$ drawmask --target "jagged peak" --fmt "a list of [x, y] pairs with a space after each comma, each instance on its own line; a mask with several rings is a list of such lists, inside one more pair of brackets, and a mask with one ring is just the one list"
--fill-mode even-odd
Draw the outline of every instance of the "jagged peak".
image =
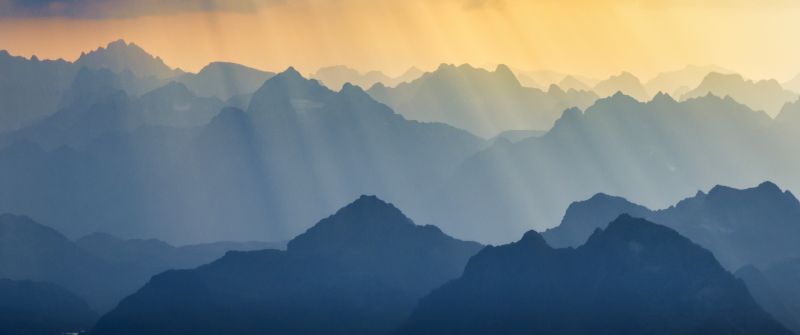
[[677, 102], [670, 94], [660, 91], [651, 99], [650, 103], [657, 103], [655, 104], [663, 103], [672, 104]]

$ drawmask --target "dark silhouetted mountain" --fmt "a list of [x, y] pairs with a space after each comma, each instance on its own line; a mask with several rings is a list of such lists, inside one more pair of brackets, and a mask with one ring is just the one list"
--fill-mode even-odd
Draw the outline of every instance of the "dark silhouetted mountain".
[[471, 259], [461, 277], [448, 283], [423, 298], [399, 334], [733, 334], [792, 334], [757, 305], [742, 282], [722, 268], [711, 253], [668, 228], [628, 216], [621, 216], [602, 230], [597, 230], [584, 245], [576, 249], [552, 249], [535, 231], [528, 232], [519, 242], [497, 247], [487, 247]]
[[771, 129], [772, 120], [763, 112], [755, 112], [731, 99], [723, 99], [712, 96], [677, 102], [667, 95], [659, 94], [646, 104], [619, 94], [599, 101], [585, 112], [575, 109], [567, 110], [547, 134], [507, 145], [494, 145], [466, 160], [442, 189], [432, 193], [428, 201], [431, 206], [417, 211], [423, 219], [442, 223], [442, 228], [457, 237], [491, 243], [503, 243], [533, 227], [543, 231], [559, 222], [568, 206], [576, 199], [586, 199], [599, 192], [621, 196], [651, 208], [663, 208], [703, 188], [711, 188], [714, 184], [753, 185], [771, 178], [791, 189], [799, 186], [795, 171], [800, 164], [788, 146], [781, 148]]
[[40, 225], [26, 217], [3, 214], [0, 218], [0, 278], [51, 282], [67, 288], [89, 302], [93, 309], [102, 312], [114, 307], [119, 300], [139, 288], [153, 275], [166, 270], [180, 268], [191, 268], [213, 261], [231, 250], [250, 250], [282, 247], [281, 243], [247, 243], [221, 242], [209, 244], [174, 247], [157, 240], [123, 240], [104, 234], [94, 234], [73, 242], [54, 229]]
[[357, 70], [341, 65], [320, 68], [313, 74], [310, 77], [318, 80], [327, 87], [333, 90], [339, 90], [347, 83], [361, 87], [365, 89], [377, 84], [392, 87], [404, 82], [409, 82], [423, 75], [422, 71], [414, 67], [411, 68], [398, 77], [391, 77], [379, 71], [369, 71], [363, 74]]
[[731, 73], [732, 71], [716, 66], [700, 66], [690, 65], [678, 70], [665, 72], [661, 72], [652, 79], [648, 81], [645, 85], [646, 90], [652, 94], [660, 92], [668, 94], [674, 97], [680, 97], [691, 89], [697, 87], [708, 74], [713, 72], [720, 73]]
[[275, 74], [233, 63], [219, 62], [213, 62], [204, 67], [201, 71], [196, 74], [188, 73], [176, 79], [178, 81], [186, 85], [190, 90], [203, 97], [216, 97], [222, 100], [227, 100], [233, 97], [254, 92], [267, 80]]
[[796, 242], [800, 232], [800, 202], [788, 191], [784, 192], [773, 183], [765, 182], [756, 187], [741, 190], [723, 186], [717, 186], [707, 193], [699, 192], [693, 197], [680, 201], [676, 205], [662, 210], [652, 211], [621, 198], [597, 195], [586, 201], [575, 203], [569, 207], [561, 224], [543, 234], [551, 244], [561, 246], [577, 246], [584, 242], [596, 228], [603, 228], [605, 219], [625, 213], [647, 218], [676, 230], [702, 246], [711, 250], [726, 268], [735, 270], [749, 264], [764, 266], [788, 257], [800, 257], [800, 246]]
[[133, 43], [128, 43], [123, 40], [118, 40], [110, 43], [105, 47], [101, 47], [88, 53], [83, 53], [75, 63], [76, 65], [93, 69], [108, 69], [116, 73], [130, 72], [139, 77], [152, 77], [162, 79], [176, 77], [184, 72], [172, 69], [168, 66], [158, 57], [153, 56], [137, 45]]
[[[358, 87], [347, 85], [339, 92], [331, 91], [313, 80], [303, 79], [294, 69], [272, 77], [254, 94], [248, 112], [228, 108], [205, 125], [193, 128], [176, 128], [150, 125], [139, 118], [128, 128], [129, 116], [142, 117], [141, 106], [149, 106], [147, 99], [179, 92], [177, 98], [153, 105], [169, 107], [181, 103], [185, 90], [177, 83], [159, 93], [132, 99], [120, 91], [82, 109], [49, 118], [53, 131], [36, 132], [41, 137], [63, 134], [43, 144], [37, 137], [15, 133], [17, 141], [6, 142], [13, 146], [0, 151], [0, 211], [31, 213], [72, 237], [101, 231], [124, 237], [154, 237], [174, 243], [196, 243], [219, 240], [284, 240], [305, 230], [309, 224], [361, 193], [376, 193], [403, 205], [418, 208], [421, 190], [438, 186], [462, 160], [483, 148], [486, 142], [464, 131], [442, 124], [409, 121], [372, 99]], [[68, 120], [83, 120], [76, 123], [57, 121], [56, 117]], [[69, 137], [75, 129], [80, 141]], [[67, 142], [70, 148], [57, 146]]]
[[641, 82], [636, 76], [628, 72], [623, 72], [618, 75], [612, 76], [605, 80], [598, 82], [594, 87], [594, 92], [600, 97], [608, 97], [620, 92], [643, 102], [649, 100], [650, 96]]
[[62, 60], [53, 61], [47, 60], [40, 61], [35, 56], [30, 59], [12, 56], [6, 50], [0, 50], [0, 132], [15, 130], [26, 126], [55, 112], [63, 94], [71, 84], [79, 68], [70, 63]]
[[785, 103], [794, 101], [798, 99], [798, 94], [789, 91], [785, 89], [775, 80], [765, 80], [757, 81], [747, 80], [738, 74], [722, 74], [713, 72], [708, 74], [702, 81], [699, 86], [683, 95], [681, 99], [686, 99], [703, 96], [710, 94], [716, 95], [722, 97], [729, 96], [737, 101], [746, 105], [755, 110], [761, 110], [772, 116], [777, 115]]
[[487, 138], [493, 137], [506, 130], [525, 129], [548, 130], [564, 109], [574, 107], [584, 108], [590, 105], [597, 97], [591, 92], [564, 91], [553, 85], [546, 91], [522, 86], [508, 67], [501, 65], [493, 72], [472, 67], [466, 64], [457, 67], [452, 65], [442, 65], [435, 71], [424, 75], [416, 80], [390, 88], [380, 85], [373, 86], [368, 92], [375, 99], [388, 105], [407, 118], [423, 121], [443, 122]]
[[746, 266], [736, 272], [736, 276], [743, 280], [757, 303], [761, 306], [777, 320], [795, 333], [800, 332], [800, 285], [800, 259], [790, 259], [768, 266], [766, 273], [753, 266]]
[[28, 281], [16, 281], [5, 279], [0, 279], [0, 334], [7, 335], [23, 334], [34, 335], [50, 335], [89, 330], [97, 318], [95, 314], [83, 300], [63, 288], [51, 284]]
[[452, 239], [433, 226], [417, 226], [394, 206], [371, 196], [363, 196], [289, 242], [287, 251], [230, 252], [220, 260], [193, 270], [167, 272], [155, 277], [137, 293], [127, 298], [114, 310], [103, 317], [92, 332], [99, 334], [164, 334], [185, 333], [200, 334], [223, 333], [252, 334], [274, 333], [289, 334], [383, 334], [395, 328], [409, 313], [418, 298], [447, 281], [459, 276], [468, 259], [481, 248], [480, 244]]

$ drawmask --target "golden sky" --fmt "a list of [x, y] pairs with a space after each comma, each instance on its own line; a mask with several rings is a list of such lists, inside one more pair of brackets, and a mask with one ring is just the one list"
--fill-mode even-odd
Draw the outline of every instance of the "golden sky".
[[[171, 65], [195, 72], [210, 61], [223, 60], [232, 61], [267, 70], [281, 70], [292, 64], [306, 74], [326, 65], [343, 64], [362, 70], [379, 69], [391, 74], [399, 74], [412, 65], [430, 70], [440, 63], [470, 63], [481, 67], [501, 63], [523, 69], [547, 69], [599, 77], [628, 70], [646, 79], [660, 71], [676, 69], [688, 64], [716, 65], [735, 70], [755, 79], [768, 77], [786, 80], [800, 73], [800, 1], [790, 0], [615, 0], [273, 0], [250, 7], [182, 10], [173, 8], [162, 13], [151, 10], [133, 15], [124, 15], [129, 9], [119, 7], [114, 15], [18, 15], [9, 9], [9, 0], [0, 0], [0, 48], [17, 55], [73, 60], [86, 51], [120, 38], [136, 43]], [[110, 7], [114, 1], [92, 0]]]

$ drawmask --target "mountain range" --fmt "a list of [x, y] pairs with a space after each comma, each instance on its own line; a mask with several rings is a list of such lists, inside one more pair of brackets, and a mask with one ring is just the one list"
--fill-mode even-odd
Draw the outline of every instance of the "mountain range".
[[500, 65], [493, 72], [467, 65], [458, 66], [443, 64], [436, 71], [425, 74], [413, 81], [401, 84], [393, 88], [378, 84], [372, 87], [367, 91], [371, 97], [387, 105], [407, 118], [427, 122], [443, 122], [471, 132], [485, 138], [491, 138], [504, 131], [521, 129], [538, 130], [547, 130], [566, 108], [575, 107], [586, 108], [597, 98], [592, 92], [569, 90], [565, 91], [553, 85], [546, 91], [522, 86], [508, 67]]
[[623, 72], [618, 75], [615, 75], [597, 83], [593, 89], [599, 97], [608, 97], [620, 92], [641, 101], [645, 101], [649, 100], [650, 96], [647, 92], [644, 86], [638, 78], [629, 72]]
[[460, 241], [449, 237], [433, 226], [417, 226], [394, 206], [372, 196], [362, 196], [290, 241], [286, 251], [231, 252], [215, 262], [193, 270], [171, 271], [159, 275], [101, 319], [92, 332], [98, 334], [170, 334], [181, 333], [204, 334], [228, 333], [247, 334], [272, 333], [301, 334], [382, 334], [392, 330], [407, 316], [418, 298], [447, 281], [458, 276], [469, 258], [482, 247], [477, 243]]
[[708, 189], [717, 184], [740, 185], [756, 184], [764, 180], [773, 180], [791, 189], [800, 187], [794, 173], [800, 164], [790, 144], [797, 136], [795, 131], [778, 131], [773, 120], [766, 113], [753, 111], [731, 99], [710, 96], [679, 102], [664, 94], [657, 94], [651, 101], [643, 103], [621, 94], [600, 100], [583, 112], [577, 109], [568, 109], [549, 132], [539, 137], [532, 137], [515, 143], [495, 141], [492, 146], [464, 161], [442, 188], [431, 193], [428, 207], [415, 211], [425, 220], [442, 223], [442, 228], [458, 237], [492, 243], [505, 242], [533, 227], [541, 230], [554, 226], [561, 218], [568, 205], [576, 199], [585, 199], [598, 192], [618, 195], [652, 208], [663, 208], [701, 189]]
[[[267, 80], [254, 94], [246, 111], [226, 107], [206, 124], [194, 127], [178, 127], [146, 121], [148, 108], [161, 108], [160, 117], [181, 121], [181, 116], [208, 117], [218, 100], [193, 96], [180, 84], [174, 84], [137, 98], [113, 87], [115, 75], [107, 70], [82, 70], [73, 87], [74, 97], [66, 108], [31, 126], [0, 138], [6, 148], [0, 151], [0, 209], [7, 212], [30, 213], [43, 221], [59, 224], [56, 228], [74, 238], [100, 230], [126, 237], [154, 236], [171, 242], [186, 243], [245, 239], [282, 240], [301, 232], [307, 225], [360, 193], [372, 192], [413, 205], [421, 188], [436, 185], [465, 158], [483, 148], [486, 142], [470, 133], [445, 125], [407, 120], [371, 98], [359, 88], [348, 84], [336, 93], [290, 69]], [[190, 106], [207, 106], [196, 111]]]
[[595, 231], [586, 243], [577, 248], [557, 249], [550, 247], [540, 235], [533, 231], [527, 232], [519, 242], [496, 247], [487, 247], [470, 259], [461, 277], [449, 282], [422, 299], [398, 334], [792, 334], [775, 321], [756, 304], [744, 284], [722, 268], [711, 253], [670, 229], [643, 220], [624, 215], [608, 224], [607, 228]]

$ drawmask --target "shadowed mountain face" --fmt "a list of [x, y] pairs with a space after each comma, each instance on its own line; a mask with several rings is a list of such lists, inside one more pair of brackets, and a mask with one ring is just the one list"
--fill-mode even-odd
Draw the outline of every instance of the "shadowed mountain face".
[[209, 64], [196, 74], [185, 74], [176, 80], [186, 85], [186, 87], [200, 96], [207, 97], [215, 97], [223, 100], [227, 100], [233, 97], [245, 94], [250, 94], [254, 92], [267, 80], [276, 74], [262, 71], [237, 64], [220, 62], [215, 62]]
[[629, 72], [623, 72], [620, 74], [609, 78], [598, 83], [594, 87], [594, 92], [600, 97], [608, 97], [620, 92], [641, 101], [648, 101], [650, 96], [639, 79]]
[[[205, 98], [193, 97], [178, 83], [134, 99], [117, 90], [104, 95], [92, 86], [77, 91], [89, 93], [75, 103], [38, 125], [11, 135], [10, 145], [0, 152], [0, 210], [33, 214], [73, 237], [99, 231], [127, 237], [154, 236], [177, 243], [251, 239], [282, 240], [303, 231], [309, 224], [361, 193], [378, 193], [410, 206], [420, 201], [420, 190], [437, 186], [465, 158], [481, 149], [485, 142], [469, 133], [446, 125], [408, 121], [374, 100], [357, 87], [348, 85], [336, 93], [292, 70], [271, 78], [255, 93], [247, 112], [227, 108], [205, 125], [193, 128], [176, 128], [147, 125], [143, 111], [162, 109], [156, 115], [183, 115], [204, 110], [184, 110], [182, 106], [204, 105]], [[58, 148], [67, 143], [71, 148]]]
[[54, 335], [87, 330], [92, 326], [97, 317], [85, 302], [73, 294], [60, 287], [51, 284], [26, 281], [17, 281], [6, 279], [0, 279], [0, 334]]
[[[585, 199], [599, 192], [622, 196], [652, 208], [663, 208], [703, 188], [711, 188], [714, 184], [752, 185], [771, 178], [791, 189], [797, 185], [794, 171], [800, 167], [800, 162], [788, 145], [784, 146], [772, 129], [772, 120], [763, 112], [755, 112], [731, 99], [706, 97], [679, 102], [661, 93], [645, 104], [618, 93], [608, 99], [602, 99], [583, 113], [576, 109], [567, 110], [551, 130], [543, 136], [514, 143], [500, 142], [465, 161], [441, 191], [434, 193], [429, 202], [436, 205], [424, 212], [432, 216], [428, 220], [444, 223], [443, 229], [463, 238], [495, 242], [507, 241], [532, 227], [544, 230], [560, 220], [568, 205], [577, 199]], [[487, 222], [502, 222], [488, 228]], [[445, 225], [449, 222], [458, 223], [457, 227]]]
[[142, 285], [153, 275], [169, 269], [194, 267], [211, 261], [220, 257], [230, 250], [251, 250], [282, 246], [280, 244], [260, 243], [222, 243], [187, 246], [177, 248], [157, 240], [122, 240], [106, 234], [94, 234], [73, 242], [54, 230], [36, 223], [26, 217], [3, 214], [0, 218], [0, 278], [43, 281], [55, 283], [68, 289], [87, 301], [95, 311], [103, 312], [115, 306], [121, 298], [133, 292]]
[[448, 283], [424, 298], [398, 334], [792, 334], [761, 309], [754, 301], [743, 284], [723, 269], [710, 253], [668, 228], [622, 215], [605, 229], [596, 231], [584, 245], [576, 249], [552, 249], [535, 231], [528, 232], [519, 242], [497, 247], [487, 247], [471, 259], [461, 277]]
[[674, 206], [661, 210], [653, 211], [620, 198], [599, 194], [586, 201], [575, 203], [569, 207], [560, 226], [546, 231], [543, 235], [552, 245], [563, 247], [581, 245], [597, 228], [603, 228], [608, 218], [625, 213], [646, 218], [674, 229], [702, 246], [711, 250], [726, 268], [734, 270], [749, 264], [764, 266], [788, 257], [800, 257], [800, 246], [796, 243], [800, 234], [800, 202], [789, 192], [783, 192], [775, 184], [767, 182], [753, 188], [740, 190], [722, 186], [714, 187], [708, 194], [700, 192], [695, 196], [681, 201]]
[[418, 79], [393, 88], [377, 85], [369, 89], [368, 93], [377, 100], [388, 105], [407, 118], [423, 121], [444, 122], [487, 138], [493, 137], [506, 130], [523, 129], [544, 130], [549, 129], [564, 109], [572, 107], [586, 108], [597, 98], [592, 92], [564, 91], [553, 85], [546, 91], [522, 86], [508, 67], [501, 65], [493, 72], [464, 65], [458, 66], [442, 65], [435, 71], [424, 75]]
[[738, 74], [731, 74], [709, 73], [703, 80], [699, 86], [683, 95], [681, 99], [688, 99], [712, 94], [722, 97], [729, 96], [737, 101], [746, 105], [755, 110], [761, 110], [772, 116], [777, 115], [785, 103], [792, 102], [798, 99], [798, 94], [784, 89], [776, 80], [764, 80], [755, 82], [751, 80], [747, 80]]
[[383, 334], [393, 329], [407, 316], [418, 298], [450, 279], [458, 276], [469, 258], [481, 248], [480, 244], [452, 239], [433, 226], [417, 226], [396, 208], [374, 197], [363, 196], [290, 241], [287, 251], [232, 252], [214, 263], [192, 270], [166, 272], [155, 277], [137, 293], [127, 298], [113, 311], [102, 318], [92, 332], [99, 334], [173, 334], [178, 333], [207, 334], [226, 333], [249, 334], [279, 333], [284, 334]]

